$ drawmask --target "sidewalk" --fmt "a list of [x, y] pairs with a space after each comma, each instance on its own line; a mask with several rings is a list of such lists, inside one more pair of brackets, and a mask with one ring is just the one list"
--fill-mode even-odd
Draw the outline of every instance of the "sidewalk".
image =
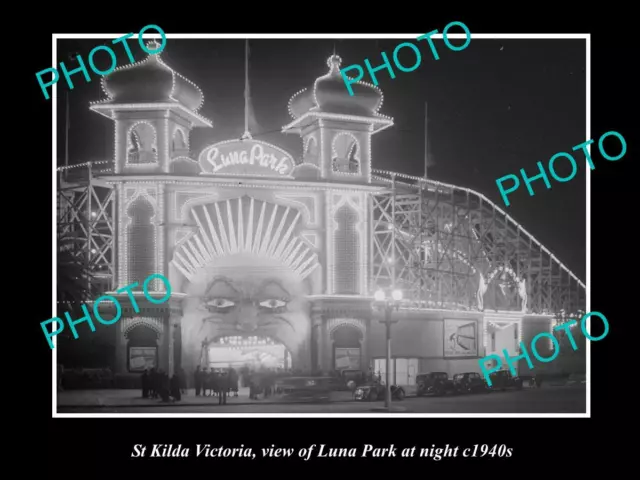
[[[99, 390], [74, 390], [57, 392], [57, 406], [62, 407], [144, 407], [171, 406], [211, 406], [218, 405], [218, 397], [212, 397], [195, 396], [195, 389], [188, 389], [179, 402], [164, 403], [157, 399], [148, 399], [142, 398], [140, 390], [126, 389], [103, 389]], [[238, 397], [227, 396], [227, 404], [236, 405], [274, 404], [297, 403], [282, 400], [281, 396], [276, 396], [265, 399], [260, 395], [258, 400], [249, 400], [249, 388], [240, 388]], [[331, 392], [330, 402], [344, 402], [353, 401], [352, 392]]]
[[[102, 389], [98, 390], [74, 390], [57, 392], [57, 405], [61, 407], [74, 408], [83, 407], [96, 408], [105, 407], [109, 408], [173, 406], [213, 406], [218, 405], [218, 397], [211, 397], [195, 396], [195, 389], [189, 389], [179, 402], [164, 403], [157, 399], [145, 399], [141, 397], [141, 391], [132, 389]], [[279, 395], [265, 399], [261, 395], [259, 400], [249, 400], [249, 388], [241, 388], [238, 397], [227, 397], [227, 405], [247, 405], [301, 403], [283, 400]], [[352, 393], [348, 391], [331, 392], [330, 402], [350, 402], [354, 401]], [[550, 382], [542, 384], [541, 388], [554, 388], [571, 385], [571, 383], [555, 383]], [[415, 389], [407, 388], [407, 398], [415, 397]], [[525, 384], [523, 389], [527, 390], [531, 389], [530, 385]]]

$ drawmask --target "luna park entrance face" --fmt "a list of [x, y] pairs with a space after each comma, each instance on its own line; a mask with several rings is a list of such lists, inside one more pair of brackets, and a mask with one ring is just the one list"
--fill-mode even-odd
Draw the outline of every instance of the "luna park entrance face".
[[203, 367], [216, 369], [229, 368], [241, 368], [247, 366], [252, 369], [259, 369], [264, 368], [289, 370], [291, 366], [291, 354], [283, 344], [268, 337], [242, 335], [244, 336], [226, 336], [218, 338], [204, 346], [203, 353]]

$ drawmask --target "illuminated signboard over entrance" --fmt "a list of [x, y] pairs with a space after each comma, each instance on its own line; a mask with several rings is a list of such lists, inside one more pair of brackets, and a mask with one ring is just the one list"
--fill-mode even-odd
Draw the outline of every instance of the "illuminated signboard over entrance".
[[284, 150], [264, 142], [253, 140], [232, 140], [218, 143], [207, 147], [200, 153], [198, 160], [203, 174], [249, 175], [272, 176], [286, 176], [290, 175], [295, 165], [293, 158]]

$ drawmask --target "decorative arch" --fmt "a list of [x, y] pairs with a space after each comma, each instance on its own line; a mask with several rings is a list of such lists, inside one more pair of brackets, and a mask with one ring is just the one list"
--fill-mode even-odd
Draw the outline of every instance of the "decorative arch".
[[508, 266], [502, 265], [493, 269], [485, 279], [481, 274], [478, 292], [478, 299], [480, 308], [483, 309], [487, 303], [490, 310], [514, 310], [523, 312], [527, 312], [527, 291], [526, 280], [519, 277], [513, 269]]
[[146, 327], [152, 330], [159, 336], [164, 333], [164, 326], [162, 320], [157, 318], [149, 317], [133, 317], [131, 318], [126, 318], [122, 319], [122, 333], [125, 338], [128, 338], [131, 331], [136, 328], [142, 326]]
[[304, 141], [303, 148], [303, 163], [309, 163], [316, 164], [319, 157], [319, 147], [317, 139], [313, 135], [309, 135]]
[[189, 146], [188, 141], [188, 137], [184, 130], [180, 127], [175, 127], [172, 137], [172, 152], [188, 150]]
[[334, 269], [334, 292], [342, 294], [360, 294], [361, 285], [361, 276], [360, 274], [363, 262], [361, 255], [360, 246], [361, 238], [359, 230], [360, 217], [357, 211], [350, 204], [346, 202], [335, 210], [334, 221], [337, 227], [335, 231], [333, 240], [335, 264], [341, 266]]
[[126, 358], [127, 370], [130, 372], [141, 372], [149, 368], [159, 368], [159, 340], [161, 333], [161, 329], [155, 324], [154, 319], [146, 317], [139, 317], [138, 321], [135, 320], [125, 327], [124, 334], [126, 341], [126, 345], [127, 353]]
[[357, 175], [361, 173], [361, 149], [359, 141], [352, 133], [346, 132], [339, 132], [333, 139], [331, 149], [332, 171], [337, 173]]
[[[125, 229], [128, 246], [125, 250], [121, 261], [125, 264], [128, 279], [143, 279], [157, 272], [156, 243], [156, 227], [154, 221], [156, 214], [156, 205], [148, 195], [139, 192], [127, 205], [125, 213], [128, 220]], [[151, 282], [153, 290], [157, 290], [159, 283], [155, 280]], [[135, 289], [142, 289], [141, 284]]]
[[355, 329], [359, 331], [363, 338], [365, 337], [366, 333], [366, 326], [364, 322], [360, 319], [350, 318], [336, 318], [328, 320], [327, 325], [327, 331], [330, 337], [332, 337], [334, 332], [338, 329], [342, 327], [346, 327]]
[[127, 132], [127, 150], [126, 163], [129, 165], [141, 165], [158, 163], [157, 134], [155, 127], [147, 121], [140, 121], [132, 125]]
[[363, 361], [365, 357], [365, 351], [366, 327], [362, 320], [351, 318], [338, 318], [329, 320], [327, 325], [328, 335], [332, 349], [332, 368], [339, 370], [347, 368], [362, 368]]

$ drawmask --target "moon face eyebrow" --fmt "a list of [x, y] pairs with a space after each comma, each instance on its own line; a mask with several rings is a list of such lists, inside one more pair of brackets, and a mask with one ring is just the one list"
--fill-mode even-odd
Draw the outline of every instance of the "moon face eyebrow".
[[291, 294], [282, 286], [281, 282], [275, 279], [266, 279], [256, 290], [256, 295], [262, 296], [279, 297], [291, 297]]
[[240, 294], [240, 291], [234, 287], [234, 283], [232, 279], [227, 277], [219, 276], [213, 279], [208, 287], [207, 287], [205, 295], [206, 296], [210, 295], [212, 290], [219, 285], [222, 287], [219, 294], [231, 296], [236, 296]]

